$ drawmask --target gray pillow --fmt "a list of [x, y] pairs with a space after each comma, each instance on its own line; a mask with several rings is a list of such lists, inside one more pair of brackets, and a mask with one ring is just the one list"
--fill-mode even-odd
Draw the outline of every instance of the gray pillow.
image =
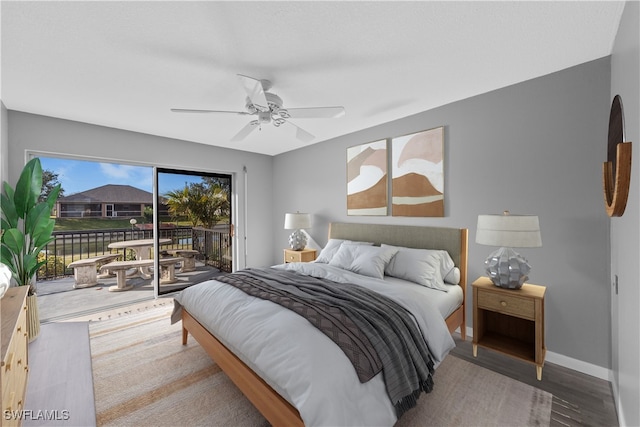
[[417, 249], [413, 248], [397, 247], [382, 244], [382, 247], [392, 247], [399, 250], [386, 267], [385, 274], [406, 280], [431, 288], [444, 291], [448, 291], [445, 283], [444, 277], [450, 277], [450, 280], [455, 280], [454, 263], [447, 251], [441, 250]]
[[322, 250], [315, 261], [315, 262], [328, 264], [336, 253], [340, 247], [343, 243], [351, 245], [373, 245], [373, 242], [362, 242], [354, 241], [339, 239], [329, 239], [328, 243]]
[[330, 265], [357, 273], [363, 275], [382, 279], [384, 276], [385, 267], [397, 252], [397, 248], [393, 247], [380, 247], [364, 245], [353, 245], [343, 244], [329, 263]]

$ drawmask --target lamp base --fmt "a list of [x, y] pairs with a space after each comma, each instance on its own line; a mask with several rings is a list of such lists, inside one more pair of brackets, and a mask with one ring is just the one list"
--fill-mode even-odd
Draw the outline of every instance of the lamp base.
[[307, 242], [307, 238], [305, 234], [300, 229], [296, 229], [289, 237], [289, 244], [292, 250], [299, 251], [303, 250], [306, 246]]
[[526, 259], [512, 249], [508, 248], [502, 247], [489, 255], [485, 262], [486, 273], [495, 285], [502, 288], [513, 289], [520, 289], [525, 282], [531, 269]]

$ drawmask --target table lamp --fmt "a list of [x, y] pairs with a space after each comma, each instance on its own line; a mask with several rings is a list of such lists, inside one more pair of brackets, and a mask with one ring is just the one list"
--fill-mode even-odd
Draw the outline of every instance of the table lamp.
[[514, 247], [542, 247], [538, 216], [531, 215], [513, 215], [505, 210], [502, 215], [479, 215], [477, 224], [476, 243], [491, 246], [499, 246], [500, 248], [489, 255], [485, 262], [486, 273], [495, 285], [503, 288], [514, 289], [520, 289], [528, 277], [530, 267], [526, 259], [512, 249]]
[[294, 230], [289, 238], [289, 244], [292, 250], [300, 251], [306, 247], [307, 242], [307, 238], [302, 229], [311, 228], [311, 216], [307, 213], [295, 212], [297, 213], [286, 213], [285, 216], [284, 229], [290, 230]]

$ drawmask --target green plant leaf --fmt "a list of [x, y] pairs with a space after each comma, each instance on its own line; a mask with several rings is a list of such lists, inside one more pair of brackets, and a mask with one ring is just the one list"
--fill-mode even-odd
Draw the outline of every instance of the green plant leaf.
[[32, 237], [32, 246], [41, 250], [49, 243], [55, 239], [51, 235], [54, 229], [55, 225], [55, 221], [51, 220], [46, 221], [48, 222], [41, 222], [36, 229], [31, 237]]
[[14, 193], [15, 193], [12, 187], [5, 181], [3, 183], [4, 194], [13, 202], [14, 198]]
[[2, 229], [16, 228], [18, 224], [18, 215], [16, 211], [12, 196], [13, 192], [11, 190], [11, 198], [6, 194], [0, 195], [0, 206], [2, 214]]
[[25, 237], [23, 233], [19, 230], [15, 228], [5, 230], [2, 236], [2, 243], [10, 250], [15, 254], [19, 254], [23, 253], [25, 244]]
[[42, 170], [40, 161], [38, 158], [34, 158], [27, 163], [22, 171], [19, 179], [16, 185], [14, 199], [17, 215], [24, 218], [32, 207], [36, 204], [42, 188]]
[[5, 230], [10, 228], [14, 228], [2, 217], [1, 219], [0, 217], [0, 230]]
[[13, 275], [16, 276], [17, 274], [17, 268], [15, 264], [15, 257], [13, 252], [3, 243], [0, 247], [0, 262], [1, 262], [9, 267]]
[[60, 192], [61, 190], [61, 184], [57, 184], [50, 192], [47, 198], [46, 202], [49, 207], [49, 211], [52, 211], [54, 208]]
[[40, 245], [35, 248], [34, 249], [31, 253], [33, 253], [36, 257], [41, 252], [45, 250], [46, 246], [50, 243], [56, 239], [53, 236], [45, 241]]
[[37, 253], [35, 254], [29, 253], [24, 256], [23, 261], [23, 268], [22, 272], [19, 272], [19, 277], [17, 281], [19, 285], [26, 285], [30, 284], [30, 280], [36, 273], [38, 269], [42, 263], [39, 263], [37, 257]]
[[0, 199], [2, 212], [1, 224], [3, 231], [1, 241], [1, 256], [2, 262], [8, 265], [18, 285], [30, 285], [39, 268], [46, 263], [46, 259], [38, 262], [38, 254], [54, 239], [51, 235], [55, 226], [55, 220], [51, 218], [51, 212], [54, 207], [61, 190], [61, 184], [56, 185], [49, 194], [45, 202], [38, 203], [38, 199], [42, 190], [42, 168], [39, 158], [34, 158], [26, 164], [14, 189], [8, 184], [4, 182], [4, 193]]
[[49, 238], [55, 224], [55, 221], [50, 219], [50, 210], [48, 204], [43, 202], [36, 205], [29, 211], [25, 220], [24, 233], [30, 235], [33, 241], [30, 247], [39, 246], [38, 240], [45, 240]]

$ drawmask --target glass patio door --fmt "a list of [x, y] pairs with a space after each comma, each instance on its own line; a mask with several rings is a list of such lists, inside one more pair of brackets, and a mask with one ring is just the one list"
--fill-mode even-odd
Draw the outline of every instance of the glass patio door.
[[160, 273], [154, 283], [157, 295], [170, 293], [232, 271], [233, 263], [233, 233], [231, 201], [232, 189], [232, 176], [228, 174], [209, 173], [160, 168], [156, 168], [157, 196], [154, 215], [155, 235], [158, 243], [155, 256], [158, 260]]

